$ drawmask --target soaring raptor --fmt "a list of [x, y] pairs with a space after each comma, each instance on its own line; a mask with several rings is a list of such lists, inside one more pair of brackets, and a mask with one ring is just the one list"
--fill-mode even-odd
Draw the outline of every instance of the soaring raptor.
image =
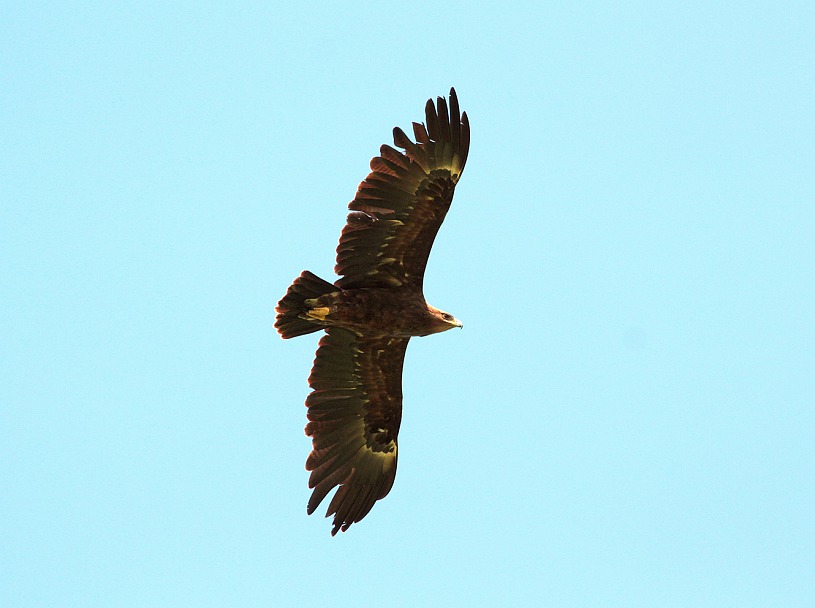
[[463, 326], [455, 317], [428, 304], [423, 296], [423, 276], [432, 244], [449, 208], [468, 155], [470, 133], [467, 115], [460, 112], [455, 90], [450, 89], [449, 106], [443, 96], [426, 102], [424, 124], [413, 123], [415, 143], [398, 127], [392, 132], [396, 149], [385, 144], [370, 164], [371, 172], [359, 185], [338, 244], [335, 271], [340, 277], [332, 284], [306, 270], [295, 280], [277, 306], [276, 330], [286, 339], [324, 329], [308, 382], [312, 390], [306, 400], [308, 423], [304, 430], [312, 439], [313, 448], [306, 462], [312, 494], [306, 510], [311, 515], [331, 490], [340, 486], [330, 502], [326, 516], [334, 515], [332, 536], [362, 519], [378, 500], [388, 495], [395, 478], [402, 404], [401, 376], [408, 339]]

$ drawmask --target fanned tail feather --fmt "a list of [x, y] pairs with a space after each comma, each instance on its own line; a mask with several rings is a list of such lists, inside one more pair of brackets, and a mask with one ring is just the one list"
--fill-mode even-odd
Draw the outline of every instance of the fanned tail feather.
[[336, 286], [320, 278], [308, 271], [303, 271], [300, 276], [296, 278], [276, 307], [277, 316], [274, 326], [284, 339], [290, 338], [314, 332], [325, 328], [325, 325], [304, 317], [307, 308], [305, 301], [309, 299], [313, 299], [338, 290]]

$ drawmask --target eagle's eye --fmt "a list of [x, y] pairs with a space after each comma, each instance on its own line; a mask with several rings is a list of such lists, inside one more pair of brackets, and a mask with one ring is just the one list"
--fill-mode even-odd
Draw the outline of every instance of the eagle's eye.
[[452, 315], [451, 315], [447, 313], [442, 313], [442, 318], [446, 321], [450, 321], [453, 319]]

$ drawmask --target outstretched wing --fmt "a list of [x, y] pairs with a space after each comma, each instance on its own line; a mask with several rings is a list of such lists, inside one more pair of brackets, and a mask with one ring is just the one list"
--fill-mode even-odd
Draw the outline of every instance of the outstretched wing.
[[435, 237], [452, 201], [455, 186], [461, 175], [468, 155], [470, 132], [466, 113], [460, 114], [455, 89], [450, 90], [450, 109], [442, 96], [438, 98], [435, 107], [431, 99], [426, 103], [426, 124], [412, 123], [417, 143], [413, 143], [398, 126], [394, 131], [394, 142], [403, 152], [386, 145], [381, 146], [380, 155], [371, 160], [372, 171], [359, 186], [355, 199], [348, 205], [351, 210], [339, 241], [335, 271], [341, 277], [336, 283], [340, 288], [411, 286], [421, 289], [427, 260]]
[[334, 515], [332, 537], [341, 528], [344, 532], [353, 523], [360, 521], [370, 510], [376, 501], [386, 496], [394, 483], [397, 460], [397, 436], [401, 420], [402, 391], [401, 386], [402, 369], [408, 338], [364, 338], [339, 328], [328, 328], [327, 333], [320, 341], [309, 382], [313, 390], [306, 400], [309, 422], [306, 427], [306, 434], [312, 437], [313, 449], [307, 460], [306, 469], [310, 471], [309, 487], [314, 489], [306, 510], [311, 514], [334, 487], [340, 486], [330, 503], [326, 516]]

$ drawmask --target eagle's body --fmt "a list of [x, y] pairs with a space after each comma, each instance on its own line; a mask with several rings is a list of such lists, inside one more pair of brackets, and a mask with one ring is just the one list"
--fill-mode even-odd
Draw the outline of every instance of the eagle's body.
[[388, 288], [366, 288], [337, 290], [306, 303], [309, 308], [305, 315], [313, 320], [350, 330], [357, 334], [372, 337], [401, 337], [424, 336], [451, 328], [451, 323], [440, 316], [441, 311], [428, 305], [422, 293], [410, 287], [401, 286]]
[[313, 448], [305, 466], [311, 473], [309, 484], [314, 490], [307, 509], [310, 514], [334, 487], [339, 486], [327, 512], [335, 515], [332, 535], [365, 517], [376, 501], [388, 494], [395, 476], [402, 399], [401, 376], [405, 352], [410, 336], [424, 336], [462, 326], [453, 316], [427, 304], [423, 294], [423, 276], [432, 243], [452, 201], [454, 189], [465, 164], [469, 145], [469, 124], [465, 113], [460, 115], [455, 91], [451, 89], [449, 114], [444, 98], [426, 103], [426, 125], [414, 124], [415, 144], [399, 128], [394, 129], [394, 141], [405, 153], [385, 145], [371, 162], [372, 173], [360, 184], [337, 249], [336, 272], [341, 276], [333, 285], [306, 270], [295, 280], [277, 306], [276, 328], [284, 339], [324, 329], [309, 380], [313, 392], [307, 397], [308, 415], [307, 435], [312, 436]]

